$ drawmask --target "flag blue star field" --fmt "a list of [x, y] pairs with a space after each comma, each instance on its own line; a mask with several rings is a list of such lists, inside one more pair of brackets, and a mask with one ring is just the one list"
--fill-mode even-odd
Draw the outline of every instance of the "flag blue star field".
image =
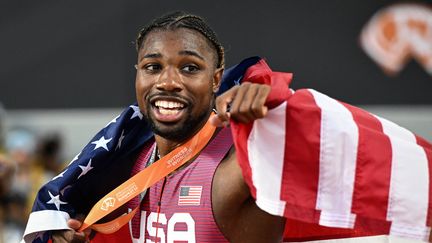
[[[238, 160], [244, 179], [257, 205], [265, 212], [287, 218], [284, 239], [297, 241], [380, 235], [407, 238], [412, 241], [427, 241], [431, 232], [432, 216], [432, 185], [431, 181], [432, 163], [432, 145], [412, 132], [389, 121], [311, 89], [289, 90], [292, 74], [272, 71], [262, 58], [254, 57], [245, 60], [224, 73], [220, 94], [242, 81], [270, 85], [271, 91], [265, 103], [269, 110], [265, 117], [246, 124], [231, 121], [231, 130]], [[49, 238], [49, 230], [67, 229], [66, 220], [78, 214], [86, 215], [94, 204], [103, 196], [130, 177], [135, 155], [145, 143], [153, 142], [153, 136], [145, 120], [136, 105], [131, 105], [97, 134], [71, 162], [65, 170], [40, 189], [24, 235], [25, 242], [46, 242]], [[201, 188], [185, 187], [177, 202], [196, 205], [201, 203]]]
[[41, 188], [36, 197], [32, 212], [30, 216], [26, 230], [26, 241], [32, 238], [36, 238], [36, 242], [40, 241], [45, 243], [48, 239], [48, 234], [36, 233], [51, 229], [67, 229], [66, 221], [70, 216], [74, 217], [78, 213], [85, 213], [82, 211], [77, 211], [81, 206], [82, 202], [78, 204], [78, 209], [72, 202], [70, 197], [78, 197], [91, 203], [92, 200], [87, 198], [87, 193], [80, 194], [81, 191], [85, 191], [86, 186], [98, 185], [99, 190], [105, 191], [110, 188], [102, 188], [110, 185], [105, 182], [116, 180], [118, 176], [108, 174], [104, 177], [94, 180], [90, 177], [95, 174], [101, 176], [100, 172], [105, 168], [110, 168], [109, 164], [120, 159], [123, 156], [141, 145], [152, 137], [152, 133], [143, 119], [143, 117], [136, 105], [131, 105], [128, 109], [124, 110], [121, 115], [115, 118], [107, 124], [107, 126], [94, 136], [91, 142], [84, 147], [82, 151], [78, 154], [62, 172]]

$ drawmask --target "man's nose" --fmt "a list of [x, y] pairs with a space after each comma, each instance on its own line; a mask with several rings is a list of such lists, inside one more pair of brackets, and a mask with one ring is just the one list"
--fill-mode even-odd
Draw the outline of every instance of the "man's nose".
[[169, 91], [181, 91], [182, 89], [180, 77], [178, 73], [174, 68], [167, 68], [165, 69], [164, 69], [159, 77], [156, 87], [160, 90]]

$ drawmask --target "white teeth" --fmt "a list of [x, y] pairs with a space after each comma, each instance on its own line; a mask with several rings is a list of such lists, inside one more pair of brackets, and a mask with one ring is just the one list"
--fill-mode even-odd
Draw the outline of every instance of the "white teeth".
[[168, 109], [177, 108], [183, 108], [184, 105], [180, 103], [171, 101], [159, 100], [155, 102], [155, 106], [159, 107], [160, 108], [170, 108]]
[[173, 109], [169, 109], [159, 108], [159, 112], [163, 115], [174, 115], [180, 112], [179, 110]]

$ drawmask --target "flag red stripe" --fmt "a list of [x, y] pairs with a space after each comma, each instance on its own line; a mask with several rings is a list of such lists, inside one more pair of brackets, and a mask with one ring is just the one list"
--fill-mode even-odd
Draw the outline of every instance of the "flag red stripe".
[[357, 153], [357, 162], [352, 208], [352, 212], [358, 215], [382, 220], [386, 221], [390, 183], [392, 152], [391, 144], [389, 138], [383, 132], [383, 128], [379, 120], [369, 113], [356, 107], [342, 103], [352, 114], [355, 121], [359, 129], [359, 145]]
[[[418, 145], [422, 146], [426, 154], [426, 156], [428, 161], [429, 179], [431, 174], [432, 176], [432, 145], [422, 138], [418, 136], [416, 136], [416, 140]], [[426, 224], [429, 228], [430, 227], [432, 226], [432, 182], [430, 178], [429, 183], [429, 195], [428, 199], [429, 201], [429, 205], [427, 215], [427, 219]]]
[[[244, 179], [250, 190], [252, 197], [256, 199], [256, 188], [252, 181], [252, 170], [250, 166], [248, 155], [247, 141], [250, 133], [252, 129], [253, 123], [245, 124], [239, 124], [232, 120], [231, 122], [233, 141], [239, 141], [234, 143], [236, 151], [236, 155], [243, 174]], [[239, 128], [241, 125], [241, 129]]]
[[320, 130], [321, 110], [316, 104], [312, 95], [306, 90], [299, 90], [288, 101], [286, 117], [286, 141], [284, 157], [285, 159], [285, 165], [283, 169], [281, 199], [287, 202], [287, 206], [284, 213], [286, 217], [302, 220], [314, 221], [318, 222], [318, 215], [314, 211], [316, 204], [319, 170], [320, 144]]

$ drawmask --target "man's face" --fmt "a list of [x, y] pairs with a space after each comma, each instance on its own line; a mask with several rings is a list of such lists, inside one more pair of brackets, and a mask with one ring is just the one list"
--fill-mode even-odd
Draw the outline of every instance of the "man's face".
[[151, 124], [154, 132], [158, 135], [174, 141], [183, 141], [195, 133], [206, 121], [211, 111], [213, 104], [213, 94], [218, 88], [223, 69], [215, 69], [215, 52], [209, 45], [206, 39], [197, 31], [181, 28], [176, 30], [152, 31], [146, 37], [138, 54], [138, 60], [136, 82], [136, 96], [141, 111]]

